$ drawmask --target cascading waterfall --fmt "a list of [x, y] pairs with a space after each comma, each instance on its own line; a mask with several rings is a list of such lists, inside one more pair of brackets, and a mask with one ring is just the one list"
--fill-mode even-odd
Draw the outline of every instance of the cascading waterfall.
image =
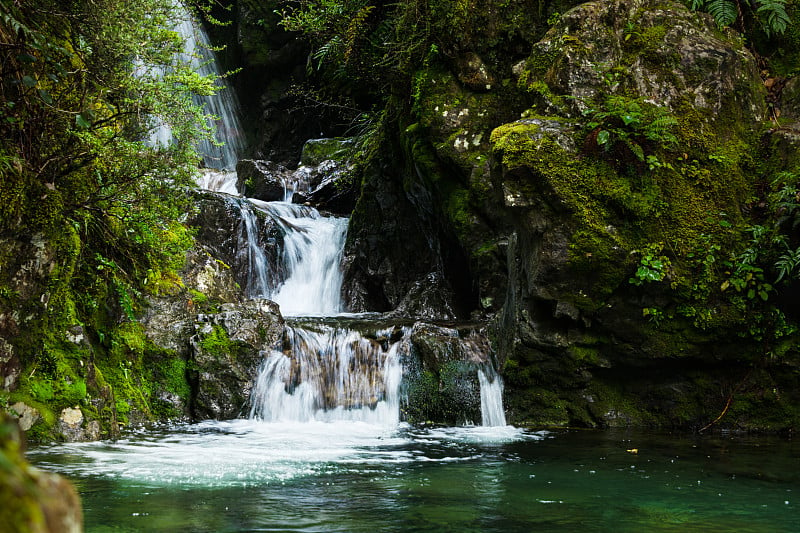
[[479, 368], [478, 375], [480, 386], [482, 426], [506, 426], [507, 424], [502, 402], [503, 384], [502, 380], [490, 361]]
[[[225, 79], [221, 77], [221, 72], [207, 34], [201, 25], [183, 4], [176, 2], [176, 9], [179, 13], [179, 21], [173, 28], [185, 42], [184, 51], [176, 58], [178, 62], [190, 64], [193, 70], [203, 76], [212, 75], [216, 80], [217, 91], [213, 95], [194, 95], [195, 102], [204, 108], [205, 112], [211, 116], [208, 126], [215, 130], [214, 139], [203, 139], [198, 147], [203, 159], [204, 165], [209, 168], [231, 170], [235, 169], [239, 154], [243, 151], [243, 144], [236, 95]], [[150, 143], [155, 146], [168, 146], [172, 141], [172, 129], [169, 124], [159, 122], [155, 127], [150, 137]], [[164, 66], [138, 65], [137, 70], [141, 76], [163, 77], [167, 73]]]
[[[237, 188], [236, 161], [242, 148], [237, 104], [233, 90], [220, 78], [220, 90], [214, 95], [201, 98], [206, 111], [218, 117], [215, 142], [205, 142], [199, 147], [206, 167], [198, 179], [198, 187], [229, 195], [228, 200], [239, 210], [242, 220], [238, 243], [239, 264], [247, 265], [245, 295], [249, 298], [267, 298], [277, 302], [285, 317], [311, 316], [322, 317], [340, 314], [345, 310], [341, 299], [342, 275], [340, 266], [348, 222], [347, 218], [322, 216], [315, 208], [290, 203], [294, 192], [308, 189], [309, 172], [302, 167], [290, 177], [285, 177], [283, 202], [266, 202], [241, 197]], [[311, 325], [286, 326], [282, 348], [267, 352], [254, 387], [251, 400], [251, 418], [269, 421], [361, 421], [390, 426], [399, 424], [400, 401], [399, 394], [402, 369], [398, 352], [407, 348], [408, 340], [377, 341], [347, 328], [338, 328], [317, 324]], [[219, 76], [219, 70], [208, 38], [201, 25], [184, 9], [185, 15], [176, 28], [188, 43], [182, 60], [189, 61], [200, 74]], [[506, 426], [502, 405], [502, 381], [490, 363], [481, 363], [478, 370], [483, 426]], [[280, 266], [273, 269], [259, 242], [259, 219], [267, 215], [283, 233]], [[167, 144], [172, 136], [169, 128], [161, 127], [156, 142]], [[464, 351], [486, 351], [469, 340], [464, 339]], [[487, 361], [485, 352], [474, 360]], [[389, 335], [383, 330], [375, 338]]]
[[263, 362], [251, 396], [251, 418], [269, 421], [357, 421], [395, 427], [399, 422], [401, 368], [399, 352], [405, 344], [403, 339], [391, 341], [392, 329], [378, 331], [374, 338], [367, 338], [352, 329], [317, 326], [317, 331], [287, 326], [285, 333], [285, 351], [272, 350]]
[[285, 281], [268, 297], [279, 304], [282, 313], [286, 316], [312, 315], [319, 316], [335, 315], [343, 311], [341, 297], [342, 275], [340, 265], [346, 234], [348, 218], [322, 217], [314, 208], [279, 202], [270, 202], [263, 205], [284, 230], [283, 264], [286, 274]]

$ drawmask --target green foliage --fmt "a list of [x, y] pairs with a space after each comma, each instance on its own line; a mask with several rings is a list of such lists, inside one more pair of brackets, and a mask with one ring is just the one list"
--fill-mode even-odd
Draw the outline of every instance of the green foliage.
[[[113, 419], [114, 404], [149, 416], [154, 376], [142, 363], [148, 348], [141, 330], [131, 321], [140, 314], [143, 296], [174, 290], [181, 285], [177, 275], [193, 237], [181, 222], [191, 208], [184, 190], [193, 183], [198, 159], [197, 143], [211, 137], [204, 112], [194, 103], [193, 95], [212, 93], [214, 78], [201, 76], [176, 54], [185, 46], [173, 27], [187, 13], [172, 0], [144, 0], [130, 4], [116, 0], [44, 0], [35, 2], [4, 2], [0, 18], [0, 162], [0, 236], [23, 247], [34, 241], [51, 264], [27, 289], [35, 294], [19, 294], [5, 286], [0, 291], [0, 314], [16, 309], [24, 319], [13, 342], [24, 368], [14, 398], [34, 403], [44, 413], [77, 404], [97, 416]], [[168, 146], [151, 145], [147, 140], [159, 124], [170, 125], [174, 141]], [[63, 332], [80, 325], [86, 347], [65, 341]], [[0, 283], [13, 279], [13, 260], [0, 260]], [[205, 7], [205, 0], [193, 4]]]
[[[175, 223], [187, 208], [181, 189], [191, 182], [197, 157], [194, 147], [199, 139], [208, 136], [202, 111], [192, 101], [192, 93], [207, 93], [213, 80], [201, 78], [174, 54], [183, 47], [176, 32], [167, 28], [181, 15], [169, 1], [149, 0], [130, 6], [111, 0], [67, 3], [44, 0], [34, 8], [27, 4], [10, 5], [0, 20], [0, 35], [9, 46], [2, 48], [2, 92], [0, 96], [0, 150], [4, 179], [0, 212], [0, 231], [14, 232], [22, 226], [28, 232], [62, 233], [65, 227], [76, 231], [83, 246], [80, 269], [118, 282], [115, 291], [128, 314], [138, 285], [172, 267], [176, 251], [189, 243]], [[150, 146], [144, 141], [158, 122], [172, 125], [176, 140], [170, 147]]]
[[666, 107], [662, 107], [625, 96], [612, 94], [605, 96], [599, 104], [584, 110], [583, 114], [589, 119], [586, 126], [590, 131], [588, 137], [607, 153], [614, 153], [626, 148], [641, 162], [645, 161], [645, 149], [652, 145], [668, 148], [672, 147], [678, 142], [674, 132], [678, 124], [677, 120]]
[[669, 258], [663, 255], [659, 255], [663, 248], [663, 243], [650, 245], [641, 251], [641, 257], [634, 276], [629, 279], [629, 282], [634, 285], [640, 286], [646, 283], [657, 282], [664, 280], [668, 273], [671, 265]]
[[751, 1], [731, 0], [689, 0], [690, 9], [706, 11], [713, 16], [717, 25], [721, 28], [737, 25], [744, 31], [753, 20], [767, 35], [784, 33], [792, 21], [786, 10], [787, 4], [786, 0], [755, 0]]

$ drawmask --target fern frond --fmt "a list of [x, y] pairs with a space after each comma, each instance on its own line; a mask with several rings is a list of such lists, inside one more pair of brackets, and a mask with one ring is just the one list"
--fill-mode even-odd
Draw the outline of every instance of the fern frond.
[[706, 0], [705, 6], [709, 13], [713, 16], [718, 27], [722, 28], [729, 26], [735, 22], [739, 15], [739, 10], [737, 2], [732, 0]]
[[758, 6], [756, 12], [761, 20], [762, 27], [768, 36], [774, 33], [784, 33], [787, 27], [791, 24], [791, 20], [785, 9], [785, 0], [758, 0]]

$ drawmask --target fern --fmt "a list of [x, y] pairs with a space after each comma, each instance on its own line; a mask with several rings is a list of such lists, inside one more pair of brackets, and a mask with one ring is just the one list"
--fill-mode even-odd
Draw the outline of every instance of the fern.
[[791, 23], [791, 19], [786, 11], [786, 0], [756, 0], [752, 1], [732, 0], [688, 0], [688, 6], [694, 11], [705, 11], [712, 15], [718, 27], [722, 28], [730, 26], [739, 21], [743, 29], [745, 29], [742, 21], [749, 19], [743, 15], [743, 11], [748, 11], [757, 22], [767, 36], [783, 33]]
[[772, 33], [784, 33], [786, 29], [791, 22], [791, 20], [785, 9], [785, 0], [758, 0], [757, 2], [759, 5], [756, 11], [764, 31], [769, 37]]
[[709, 0], [705, 2], [705, 7], [709, 13], [713, 16], [718, 27], [723, 28], [731, 25], [736, 21], [739, 16], [739, 11], [738, 2], [730, 0]]

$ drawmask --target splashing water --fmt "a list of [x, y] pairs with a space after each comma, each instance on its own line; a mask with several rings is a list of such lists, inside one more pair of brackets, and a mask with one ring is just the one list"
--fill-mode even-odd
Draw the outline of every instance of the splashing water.
[[503, 386], [502, 379], [497, 373], [493, 366], [490, 362], [481, 366], [478, 372], [480, 386], [482, 426], [507, 426], [502, 400]]
[[251, 396], [251, 418], [269, 421], [327, 421], [358, 421], [394, 428], [399, 424], [399, 394], [402, 371], [399, 351], [407, 345], [402, 339], [389, 343], [391, 330], [378, 331], [372, 339], [352, 330], [327, 326], [316, 326], [317, 331], [287, 326], [285, 334], [286, 353], [276, 350], [269, 353], [262, 365]]
[[326, 316], [335, 315], [343, 311], [341, 292], [342, 276], [340, 265], [348, 223], [348, 218], [322, 217], [316, 209], [282, 202], [261, 202], [253, 200], [254, 204], [269, 212], [284, 231], [283, 268], [286, 277], [268, 297], [280, 305], [283, 316]]

